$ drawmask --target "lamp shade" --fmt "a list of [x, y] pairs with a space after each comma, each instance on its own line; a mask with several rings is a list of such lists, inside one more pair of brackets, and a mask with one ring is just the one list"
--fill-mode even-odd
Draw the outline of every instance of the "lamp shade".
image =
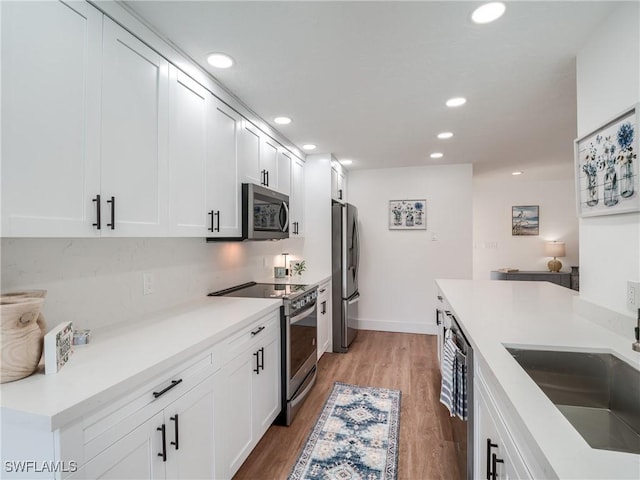
[[548, 257], [563, 257], [566, 255], [565, 248], [565, 242], [546, 242], [544, 249], [544, 255]]

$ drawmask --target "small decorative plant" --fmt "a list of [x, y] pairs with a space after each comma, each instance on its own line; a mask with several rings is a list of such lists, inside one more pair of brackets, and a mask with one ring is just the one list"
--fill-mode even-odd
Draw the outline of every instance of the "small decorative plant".
[[293, 265], [292, 274], [297, 275], [301, 276], [302, 274], [306, 269], [306, 262], [307, 261], [303, 260], [299, 262], [298, 262]]

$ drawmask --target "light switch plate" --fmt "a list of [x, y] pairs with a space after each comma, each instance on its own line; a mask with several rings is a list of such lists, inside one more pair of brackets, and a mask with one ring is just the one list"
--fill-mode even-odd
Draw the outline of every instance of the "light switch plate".
[[631, 281], [627, 281], [627, 288], [626, 301], [628, 309], [634, 310], [640, 307], [640, 282]]

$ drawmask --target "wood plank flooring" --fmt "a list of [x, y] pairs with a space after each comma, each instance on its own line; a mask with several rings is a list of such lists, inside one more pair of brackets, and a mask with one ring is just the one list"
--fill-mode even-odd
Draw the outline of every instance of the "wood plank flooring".
[[271, 427], [234, 477], [235, 480], [273, 480], [286, 479], [321, 411], [335, 381], [360, 385], [399, 389], [402, 393], [401, 404], [398, 478], [419, 480], [436, 479], [455, 479], [464, 477], [465, 451], [464, 432], [459, 428], [452, 428], [447, 409], [439, 403], [440, 383], [441, 379], [437, 364], [436, 336], [379, 332], [361, 330], [347, 354], [325, 353], [319, 362], [318, 381], [290, 427], [275, 426]]

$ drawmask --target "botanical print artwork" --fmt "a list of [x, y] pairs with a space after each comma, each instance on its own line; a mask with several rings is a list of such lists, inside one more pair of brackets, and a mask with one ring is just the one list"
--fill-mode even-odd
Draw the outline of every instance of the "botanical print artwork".
[[539, 206], [512, 206], [512, 236], [532, 236], [539, 235]]
[[630, 212], [640, 210], [639, 178], [637, 161], [638, 143], [638, 105], [609, 123], [583, 138], [575, 142], [576, 183], [578, 215], [591, 216]]
[[426, 199], [418, 200], [391, 200], [389, 203], [389, 229], [421, 229], [426, 230]]

